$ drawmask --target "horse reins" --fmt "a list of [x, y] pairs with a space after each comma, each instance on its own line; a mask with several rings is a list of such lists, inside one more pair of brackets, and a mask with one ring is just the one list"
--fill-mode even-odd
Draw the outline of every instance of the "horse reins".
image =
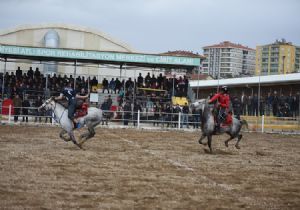
[[59, 121], [56, 120], [57, 118], [57, 117], [55, 113], [56, 105], [57, 101], [56, 103], [54, 100], [55, 104], [53, 111], [52, 111], [55, 117], [56, 118], [54, 118], [60, 125], [60, 122], [62, 118], [62, 117], [64, 114], [64, 113], [67, 109], [64, 108], [64, 110], [61, 115], [59, 119], [57, 120]]

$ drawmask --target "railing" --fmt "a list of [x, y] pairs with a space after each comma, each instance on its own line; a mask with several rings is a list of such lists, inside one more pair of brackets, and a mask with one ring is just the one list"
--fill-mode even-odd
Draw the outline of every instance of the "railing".
[[[54, 116], [53, 115], [52, 113], [48, 112], [38, 112], [38, 108], [36, 107], [14, 107], [10, 106], [0, 106], [0, 123], [4, 124], [6, 123], [11, 124], [15, 124], [23, 122], [26, 123], [42, 123], [42, 118], [44, 121], [46, 125], [49, 121], [49, 123], [53, 125], [55, 124], [54, 120], [52, 120]], [[13, 108], [14, 110], [18, 109], [20, 110], [20, 114], [12, 114], [13, 112]], [[3, 114], [3, 109], [5, 109], [9, 112], [7, 114]], [[28, 112], [28, 114], [22, 113], [22, 109], [23, 111], [25, 108]]]
[[[136, 112], [130, 111], [103, 111], [103, 119], [99, 126], [112, 127], [126, 127], [152, 129], [178, 129], [191, 130], [200, 128], [201, 119], [199, 114], [168, 113], [162, 112], [152, 112], [140, 111]], [[300, 118], [286, 117], [276, 117], [266, 116], [241, 116], [241, 119], [245, 119], [248, 123], [250, 132], [259, 132], [263, 133], [267, 132], [278, 133], [289, 133], [300, 134]], [[18, 115], [12, 115], [12, 106], [4, 107], [0, 107], [0, 121], [2, 124], [6, 124], [43, 125], [58, 125], [52, 113], [48, 112], [47, 114], [36, 111], [38, 109], [34, 107], [27, 107], [30, 114], [23, 114], [22, 112]], [[8, 115], [2, 115], [2, 108], [8, 109]], [[15, 107], [21, 110], [25, 107]]]

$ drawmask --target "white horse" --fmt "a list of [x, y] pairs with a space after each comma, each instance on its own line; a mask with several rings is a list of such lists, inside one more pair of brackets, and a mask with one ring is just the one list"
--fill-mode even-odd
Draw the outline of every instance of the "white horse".
[[[59, 103], [58, 103], [53, 99], [55, 98], [49, 98], [37, 109], [42, 110], [51, 110], [53, 113], [56, 121], [59, 123], [63, 130], [62, 130], [59, 135], [62, 140], [67, 141], [73, 140], [71, 141], [80, 148], [82, 149], [82, 144], [87, 140], [95, 135], [95, 131], [94, 128], [101, 122], [102, 118], [102, 110], [97, 108], [93, 107], [88, 108], [88, 114], [85, 116], [78, 118], [79, 122], [82, 126], [86, 125], [88, 129], [88, 131], [80, 136], [80, 139], [84, 139], [81, 142], [77, 143], [77, 142], [74, 135], [73, 128], [73, 123], [68, 117], [68, 109], [67, 109]], [[65, 137], [65, 133], [69, 135], [69, 137]]]

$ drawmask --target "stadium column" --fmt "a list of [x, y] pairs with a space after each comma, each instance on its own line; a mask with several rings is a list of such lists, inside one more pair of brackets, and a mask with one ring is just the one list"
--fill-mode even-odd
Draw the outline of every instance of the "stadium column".
[[75, 60], [74, 63], [74, 79], [73, 77], [74, 81], [74, 91], [76, 88], [76, 72], [77, 68], [76, 70], [77, 64], [77, 60]]
[[199, 98], [199, 94], [198, 96], [199, 92], [199, 83], [200, 75], [201, 63], [198, 68], [198, 76], [197, 80], [198, 78], [197, 85], [197, 94], [196, 95], [198, 101]]
[[5, 80], [6, 68], [7, 58], [4, 58], [4, 63], [5, 61], [4, 66], [4, 71], [2, 81], [3, 79], [2, 84], [2, 102], [4, 98], [4, 94]]

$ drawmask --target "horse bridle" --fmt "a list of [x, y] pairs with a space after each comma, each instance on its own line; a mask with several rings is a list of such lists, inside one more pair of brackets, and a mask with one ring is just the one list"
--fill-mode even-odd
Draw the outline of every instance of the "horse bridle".
[[56, 103], [54, 99], [55, 104], [53, 109], [52, 112], [54, 115], [54, 119], [60, 124], [60, 122], [63, 116], [65, 111], [66, 111], [65, 107], [64, 110], [61, 115], [59, 119], [57, 121], [56, 118], [57, 120], [57, 116], [55, 114], [56, 105], [57, 101]]

